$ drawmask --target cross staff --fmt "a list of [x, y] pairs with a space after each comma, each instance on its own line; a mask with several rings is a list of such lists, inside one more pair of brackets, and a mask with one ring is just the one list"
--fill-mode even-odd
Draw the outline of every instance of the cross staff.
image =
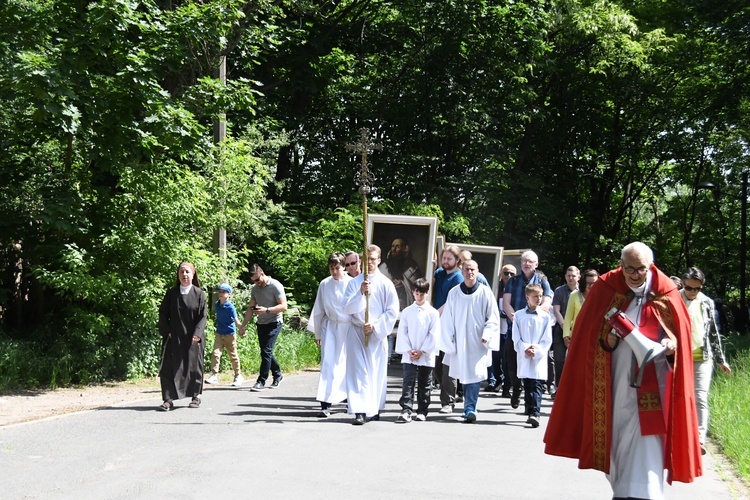
[[[371, 141], [370, 136], [370, 132], [368, 128], [361, 128], [359, 140], [355, 143], [346, 145], [346, 149], [361, 155], [360, 169], [355, 176], [355, 182], [359, 187], [359, 191], [362, 196], [363, 214], [363, 235], [364, 247], [363, 251], [364, 263], [363, 267], [364, 281], [368, 281], [369, 249], [369, 244], [367, 234], [368, 217], [367, 206], [367, 196], [370, 192], [373, 181], [373, 177], [371, 171], [371, 165], [367, 159], [368, 150], [379, 151], [383, 149], [382, 144], [376, 144]], [[366, 305], [364, 319], [365, 324], [369, 323], [369, 293], [365, 294]], [[369, 340], [369, 334], [365, 332], [365, 346], [368, 346]]]

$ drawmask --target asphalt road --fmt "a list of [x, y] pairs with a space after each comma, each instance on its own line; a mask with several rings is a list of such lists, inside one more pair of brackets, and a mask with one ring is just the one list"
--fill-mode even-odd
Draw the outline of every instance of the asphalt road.
[[[228, 498], [303, 499], [357, 498], [364, 499], [418, 498], [441, 499], [611, 499], [611, 491], [603, 473], [578, 469], [576, 461], [544, 455], [542, 439], [547, 418], [543, 415], [541, 428], [533, 429], [525, 425], [525, 417], [496, 394], [480, 393], [478, 422], [464, 425], [458, 414], [441, 415], [435, 394], [427, 422], [398, 423], [401, 368], [393, 366], [389, 375], [388, 403], [380, 421], [352, 427], [344, 406], [334, 406], [335, 412], [329, 419], [316, 419], [318, 405], [314, 400], [318, 375], [316, 371], [286, 376], [279, 388], [258, 393], [249, 392], [250, 381], [241, 388], [207, 386], [200, 409], [187, 409], [188, 399], [179, 401], [174, 412], [156, 412], [159, 395], [148, 401], [0, 428], [0, 499]], [[699, 498], [734, 499], [728, 484], [721, 479], [710, 453], [704, 460], [705, 475], [692, 484], [677, 483], [665, 489], [667, 499]], [[551, 402], [545, 395], [542, 414], [548, 416]]]

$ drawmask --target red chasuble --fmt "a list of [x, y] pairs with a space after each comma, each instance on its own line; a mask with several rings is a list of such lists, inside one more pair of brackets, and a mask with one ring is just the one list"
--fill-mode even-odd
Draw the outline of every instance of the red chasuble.
[[[612, 427], [611, 355], [602, 348], [600, 339], [605, 339], [611, 329], [604, 320], [604, 315], [612, 308], [625, 309], [633, 294], [624, 279], [622, 269], [618, 268], [602, 276], [592, 287], [576, 320], [560, 386], [557, 393], [545, 435], [545, 453], [579, 459], [579, 469], [593, 468], [609, 474]], [[676, 342], [678, 347], [674, 356], [672, 377], [666, 392], [668, 400], [649, 403], [647, 395], [641, 400], [641, 425], [649, 419], [648, 410], [656, 410], [666, 429], [664, 467], [667, 471], [667, 481], [691, 482], [702, 473], [701, 456], [696, 412], [691, 345], [691, 326], [688, 313], [675, 284], [662, 272], [652, 265], [651, 289], [643, 306], [644, 313], [649, 319], [648, 324], [641, 325], [641, 330], [654, 330], [659, 327]], [[621, 341], [617, 348], [629, 348]]]

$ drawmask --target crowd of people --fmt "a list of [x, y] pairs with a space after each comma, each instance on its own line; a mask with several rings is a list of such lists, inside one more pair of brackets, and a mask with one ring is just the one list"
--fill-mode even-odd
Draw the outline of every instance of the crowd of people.
[[[496, 298], [471, 256], [452, 245], [442, 250], [432, 282], [424, 279], [401, 239], [395, 240], [384, 264], [379, 246], [369, 245], [364, 264], [358, 252], [334, 253], [328, 259], [329, 276], [320, 282], [308, 326], [321, 350], [321, 367], [316, 399], [321, 405], [317, 417], [328, 418], [334, 404], [345, 403], [355, 426], [379, 419], [386, 402], [387, 369], [392, 349], [400, 358], [404, 373], [398, 423], [428, 420], [434, 390], [439, 390], [439, 413], [450, 414], [463, 399], [462, 421], [470, 423], [477, 421], [480, 386], [509, 398], [512, 409], [520, 406], [522, 393], [526, 422], [532, 429], [540, 426], [542, 394], [547, 391], [554, 402], [544, 437], [545, 453], [578, 459], [580, 468], [595, 468], [607, 474], [615, 498], [663, 498], [664, 480], [689, 482], [700, 475], [709, 418], [708, 396], [714, 364], [731, 374], [723, 350], [714, 302], [702, 292], [706, 276], [697, 268], [691, 266], [679, 280], [666, 275], [655, 266], [652, 249], [638, 241], [622, 248], [620, 266], [601, 276], [593, 269], [566, 268], [564, 284], [553, 290], [546, 276], [538, 270], [539, 258], [532, 250], [521, 254], [519, 274], [513, 265], [504, 265], [499, 278], [500, 292]], [[167, 292], [160, 307], [162, 411], [172, 410], [175, 400], [190, 396], [192, 409], [201, 406], [207, 301], [193, 264], [184, 261], [178, 268], [176, 285]], [[235, 373], [234, 386], [242, 383], [235, 333], [241, 335], [255, 315], [262, 360], [253, 391], [264, 390], [270, 373], [273, 389], [284, 379], [273, 351], [287, 305], [283, 286], [255, 264], [250, 272], [253, 285], [250, 303], [241, 322], [231, 301], [231, 287], [220, 284], [215, 305], [217, 328], [208, 383], [216, 383], [220, 355], [226, 350]], [[396, 338], [389, 350], [389, 337]]]

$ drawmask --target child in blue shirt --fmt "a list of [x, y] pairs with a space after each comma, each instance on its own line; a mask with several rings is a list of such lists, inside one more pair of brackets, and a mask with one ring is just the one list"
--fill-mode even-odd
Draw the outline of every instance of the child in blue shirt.
[[204, 381], [208, 384], [218, 384], [218, 373], [221, 354], [225, 349], [230, 359], [234, 374], [234, 379], [231, 385], [235, 387], [241, 386], [244, 380], [241, 374], [239, 355], [237, 351], [236, 334], [237, 328], [241, 323], [234, 305], [230, 301], [232, 289], [228, 284], [221, 284], [216, 290], [219, 296], [219, 300], [215, 302], [214, 307], [216, 314], [216, 332], [211, 363], [211, 375]]

